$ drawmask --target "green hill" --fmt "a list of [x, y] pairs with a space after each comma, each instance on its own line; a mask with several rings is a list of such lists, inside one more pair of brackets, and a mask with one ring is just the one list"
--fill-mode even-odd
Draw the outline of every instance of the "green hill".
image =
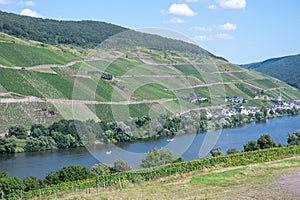
[[95, 21], [61, 21], [57, 20], [36, 18], [24, 16], [3, 12], [0, 11], [0, 32], [21, 38], [32, 40], [54, 45], [61, 44], [73, 45], [88, 48], [92, 48], [97, 46], [112, 36], [119, 34], [122, 34], [118, 38], [114, 38], [112, 45], [116, 45], [119, 47], [135, 47], [137, 46], [162, 50], [175, 50], [183, 52], [208, 54], [212, 55], [198, 46], [188, 43], [182, 41], [169, 39], [155, 35], [142, 33], [130, 30], [126, 28], [108, 23]]
[[0, 53], [1, 51], [0, 60], [0, 64], [7, 66], [23, 66], [23, 67], [40, 65], [49, 64], [65, 64], [79, 58], [74, 55], [70, 53], [62, 52], [63, 51], [52, 50], [42, 47], [30, 46], [19, 44], [6, 42], [2, 42], [1, 44], [0, 42]]
[[[0, 67], [0, 109], [1, 117], [6, 120], [0, 120], [0, 133], [15, 124], [23, 125], [27, 127], [37, 119], [39, 123], [48, 125], [53, 122], [53, 116], [48, 116], [47, 111], [54, 111], [56, 119], [74, 119], [85, 120], [90, 119], [111, 121], [115, 118], [125, 119], [153, 114], [158, 110], [167, 113], [177, 114], [208, 109], [215, 107], [229, 107], [236, 106], [225, 100], [226, 97], [242, 97], [247, 100], [243, 106], [258, 107], [272, 105], [281, 92], [283, 99], [300, 99], [300, 92], [294, 88], [269, 76], [233, 64], [208, 52], [197, 45], [163, 37], [134, 31], [106, 23], [86, 21], [76, 22], [39, 19], [0, 12], [0, 28], [4, 33], [0, 33], [0, 64], [5, 65]], [[12, 116], [13, 111], [24, 109], [20, 112], [10, 120], [8, 116]], [[83, 36], [81, 32], [84, 28], [92, 34]], [[61, 65], [75, 60], [82, 60], [66, 65]], [[73, 112], [74, 105], [79, 109], [78, 113]], [[72, 26], [69, 31], [63, 31], [68, 25]], [[69, 38], [67, 42], [58, 38]], [[196, 99], [206, 99], [200, 102]], [[10, 67], [16, 65], [20, 68]]]
[[244, 65], [246, 68], [255, 70], [262, 73], [275, 77], [291, 85], [300, 89], [300, 54], [296, 55], [277, 58], [268, 59], [268, 60], [261, 62]]

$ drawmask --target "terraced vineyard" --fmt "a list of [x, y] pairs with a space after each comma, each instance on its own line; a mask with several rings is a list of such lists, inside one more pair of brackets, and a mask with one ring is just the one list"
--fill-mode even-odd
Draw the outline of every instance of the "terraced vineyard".
[[[86, 120], [88, 119], [112, 121], [115, 116], [115, 112], [126, 113], [124, 117], [134, 117], [152, 114], [156, 108], [165, 113], [177, 114], [185, 113], [191, 110], [200, 110], [211, 109], [215, 107], [225, 107], [231, 103], [225, 102], [225, 97], [235, 97], [240, 96], [249, 101], [244, 106], [254, 106], [271, 105], [281, 92], [283, 99], [300, 99], [299, 91], [278, 80], [254, 71], [250, 71], [208, 54], [193, 54], [185, 52], [155, 50], [143, 47], [134, 47], [130, 50], [122, 51], [98, 49], [99, 51], [92, 50], [88, 57], [80, 58], [73, 53], [56, 47], [19, 39], [3, 34], [1, 39], [6, 42], [0, 43], [0, 51], [5, 53], [1, 54], [0, 63], [5, 66], [0, 67], [0, 100], [2, 116], [8, 116], [15, 109], [13, 105], [21, 102], [32, 110], [24, 109], [38, 118], [39, 123], [48, 124], [61, 118]], [[1, 120], [0, 132], [4, 132], [10, 126], [17, 124], [29, 127], [28, 115], [23, 112], [17, 112], [13, 119]], [[41, 111], [41, 104], [48, 104], [55, 113], [55, 117], [50, 117]], [[207, 99], [206, 102], [196, 103], [189, 100], [192, 96]], [[69, 62], [80, 59], [85, 61]], [[16, 65], [20, 68], [10, 67]], [[120, 114], [120, 118], [124, 115]]]

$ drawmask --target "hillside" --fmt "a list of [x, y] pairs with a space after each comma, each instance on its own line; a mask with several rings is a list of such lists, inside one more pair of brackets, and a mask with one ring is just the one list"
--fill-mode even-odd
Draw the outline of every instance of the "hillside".
[[136, 46], [156, 49], [161, 50], [176, 50], [182, 52], [209, 54], [214, 56], [196, 45], [177, 40], [169, 39], [156, 35], [141, 33], [119, 26], [104, 22], [94, 21], [62, 21], [50, 19], [45, 19], [22, 16], [10, 13], [2, 12], [0, 10], [0, 32], [8, 34], [20, 38], [42, 42], [48, 44], [55, 45], [62, 44], [87, 48], [94, 48], [112, 36], [123, 33], [122, 36], [114, 39], [111, 45], [118, 45], [118, 48], [123, 47], [136, 47]]
[[34, 41], [25, 40], [21, 40], [15, 37], [13, 37], [3, 33], [0, 33], [0, 53], [1, 51], [0, 60], [0, 65], [11, 67], [19, 66], [24, 67], [51, 64], [57, 64], [61, 65], [66, 64], [73, 61], [81, 59], [78, 52], [62, 46], [57, 46], [57, 47], [50, 45], [46, 45], [42, 43], [38, 43]]
[[[196, 45], [155, 35], [136, 32], [105, 23], [105, 27], [99, 28], [102, 22], [68, 22], [25, 17], [1, 12], [0, 16], [6, 21], [1, 20], [0, 30], [12, 35], [1, 33], [0, 46], [0, 133], [6, 131], [8, 127], [15, 125], [22, 125], [28, 128], [34, 123], [48, 125], [59, 119], [77, 119], [82, 120], [93, 119], [97, 121], [124, 121], [131, 118], [148, 115], [169, 114], [176, 115], [188, 113], [192, 111], [202, 111], [239, 106], [226, 101], [226, 97], [241, 97], [245, 99], [244, 106], [253, 107], [272, 106], [281, 92], [284, 100], [300, 99], [300, 93], [290, 86], [266, 75], [229, 63], [225, 59], [217, 57]], [[81, 37], [80, 32], [86, 25], [90, 31], [99, 33], [82, 39], [83, 43], [79, 43], [75, 40]], [[52, 36], [71, 38], [67, 43], [60, 40], [52, 40]], [[69, 23], [73, 24], [70, 34], [66, 31], [61, 31]], [[112, 34], [123, 30], [120, 34], [109, 36], [106, 32], [106, 28], [116, 31], [108, 32]], [[43, 35], [42, 32], [53, 33], [49, 30], [54, 31], [53, 35]], [[97, 41], [102, 41], [101, 45], [96, 45]], [[99, 23], [99, 27], [92, 23]], [[109, 38], [103, 42], [105, 36]]]
[[277, 58], [268, 59], [268, 60], [261, 62], [244, 65], [246, 68], [255, 70], [262, 73], [275, 77], [291, 85], [300, 89], [300, 54], [296, 55]]

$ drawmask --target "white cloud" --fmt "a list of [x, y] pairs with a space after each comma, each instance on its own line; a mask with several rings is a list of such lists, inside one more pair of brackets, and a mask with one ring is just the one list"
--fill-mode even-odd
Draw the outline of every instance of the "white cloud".
[[188, 5], [184, 4], [176, 4], [176, 3], [171, 5], [168, 11], [168, 13], [176, 15], [191, 16], [195, 16], [196, 14], [195, 12], [190, 9]]
[[35, 6], [35, 3], [32, 1], [24, 1], [22, 0], [17, 3], [19, 5], [34, 6]]
[[194, 36], [194, 40], [199, 41], [210, 41], [216, 39], [225, 39], [229, 40], [235, 38], [232, 36], [227, 34], [221, 33], [220, 34], [210, 35], [199, 35], [195, 37]]
[[211, 5], [210, 6], [209, 4], [208, 9], [212, 9], [211, 10], [217, 9], [217, 6], [213, 4]]
[[213, 31], [213, 27], [204, 27], [198, 26], [197, 26], [190, 27], [190, 30], [203, 31], [207, 32], [212, 31]]
[[201, 35], [197, 35], [199, 36], [194, 37], [194, 40], [199, 41], [208, 41], [213, 39], [213, 36]]
[[0, 0], [0, 5], [6, 5], [10, 3], [8, 0]]
[[174, 18], [169, 19], [171, 20], [165, 21], [168, 23], [179, 24], [183, 24], [184, 22], [184, 20], [179, 18], [174, 17]]
[[37, 12], [30, 9], [24, 9], [21, 11], [21, 15], [33, 17], [40, 18], [42, 18], [42, 16], [38, 13]]
[[225, 39], [233, 39], [234, 37], [230, 35], [222, 33], [215, 35], [216, 38]]
[[220, 26], [218, 27], [222, 30], [236, 30], [237, 29], [237, 25], [235, 24], [234, 24], [227, 22], [227, 23]]
[[217, 0], [217, 2], [221, 8], [232, 9], [241, 9], [246, 8], [246, 4], [247, 4], [246, 0]]
[[184, 0], [189, 3], [193, 3], [201, 1], [202, 0]]

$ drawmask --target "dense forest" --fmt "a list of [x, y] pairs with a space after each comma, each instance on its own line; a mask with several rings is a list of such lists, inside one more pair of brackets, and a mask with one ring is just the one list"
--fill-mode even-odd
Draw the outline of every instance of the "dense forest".
[[13, 36], [24, 38], [50, 44], [71, 44], [84, 47], [92, 47], [100, 43], [109, 37], [116, 34], [126, 30], [128, 29], [119, 26], [103, 22], [89, 21], [61, 21], [49, 19], [36, 18], [24, 16], [3, 12], [0, 11], [0, 31]]
[[298, 55], [288, 56], [279, 58], [275, 58], [267, 60], [262, 62], [245, 65], [246, 68], [252, 69], [269, 75], [277, 78], [299, 89], [300, 89], [300, 54]]
[[[215, 56], [196, 45], [182, 41], [163, 37], [156, 35], [138, 32], [119, 26], [103, 22], [84, 20], [86, 21], [62, 21], [50, 19], [35, 18], [8, 13], [0, 11], [0, 31], [10, 35], [54, 45], [59, 44], [73, 45], [88, 48], [93, 48], [106, 41], [103, 45], [110, 48], [115, 47], [119, 50], [121, 48], [143, 47], [165, 51], [168, 50], [177, 51], [187, 53], [193, 53], [208, 56], [212, 56], [216, 58], [223, 59]], [[114, 36], [110, 40], [106, 40], [112, 36]]]

